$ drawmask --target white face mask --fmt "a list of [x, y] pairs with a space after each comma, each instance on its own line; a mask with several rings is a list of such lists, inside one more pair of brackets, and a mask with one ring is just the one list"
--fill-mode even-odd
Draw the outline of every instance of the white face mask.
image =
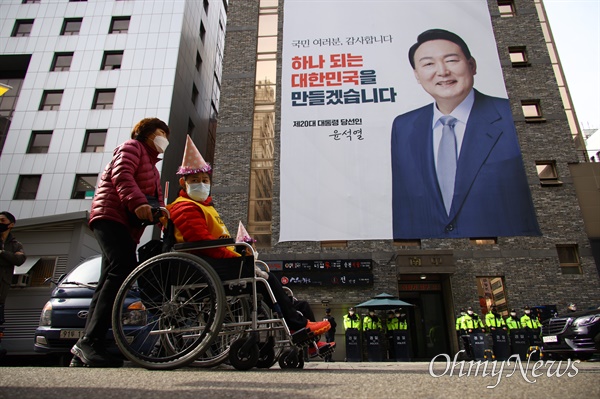
[[202, 202], [207, 199], [210, 192], [210, 184], [202, 183], [191, 183], [193, 184], [186, 183], [186, 191], [190, 198], [196, 201]]
[[356, 312], [352, 311], [347, 312], [350, 314], [348, 315], [354, 315], [354, 313]]
[[530, 314], [530, 310], [525, 310], [524, 314], [525, 313], [526, 314]]
[[164, 153], [169, 144], [169, 142], [165, 137], [161, 136], [156, 136], [153, 141], [159, 153]]
[[473, 313], [473, 311], [469, 310], [467, 313], [470, 315], [474, 314]]
[[517, 316], [516, 315], [516, 313], [512, 312], [509, 314], [513, 317]]

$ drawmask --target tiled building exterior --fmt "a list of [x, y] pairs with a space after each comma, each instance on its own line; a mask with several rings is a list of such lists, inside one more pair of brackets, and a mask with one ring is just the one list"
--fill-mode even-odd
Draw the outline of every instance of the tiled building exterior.
[[[447, 344], [455, 350], [454, 317], [459, 307], [473, 306], [480, 315], [495, 301], [505, 314], [510, 307], [520, 310], [525, 306], [554, 305], [559, 312], [575, 301], [581, 309], [600, 303], [599, 278], [568, 166], [586, 161], [578, 145], [577, 125], [573, 110], [563, 104], [560, 90], [565, 90], [565, 82], [557, 83], [556, 71], [561, 72], [540, 2], [532, 0], [499, 1], [487, 0], [501, 62], [535, 208], [543, 235], [539, 237], [499, 237], [483, 243], [467, 239], [424, 239], [419, 242], [351, 241], [340, 243], [300, 242], [278, 242], [279, 224], [279, 183], [284, 177], [279, 175], [280, 88], [283, 17], [283, 1], [233, 0], [230, 4], [215, 158], [214, 186], [213, 193], [222, 217], [229, 226], [237, 226], [238, 220], [251, 224], [251, 166], [255, 91], [260, 92], [256, 81], [263, 78], [256, 73], [260, 14], [278, 13], [277, 84], [275, 109], [271, 241], [258, 249], [261, 259], [276, 263], [340, 259], [367, 259], [373, 262], [373, 284], [366, 286], [291, 286], [296, 296], [309, 300], [320, 318], [326, 305], [331, 307], [339, 323], [348, 306], [355, 305], [383, 292], [390, 293], [417, 305], [409, 310], [412, 321], [423, 320], [413, 332], [421, 337], [420, 356], [429, 356], [424, 342], [431, 327], [441, 323], [448, 339]], [[553, 181], [541, 181], [539, 172], [547, 162], [556, 166], [557, 175]], [[539, 104], [543, 113], [536, 118], [525, 118], [522, 106], [530, 102]], [[526, 62], [510, 61], [515, 49], [526, 55]], [[574, 252], [571, 260], [559, 257], [565, 250]], [[508, 3], [511, 16], [506, 16]], [[252, 228], [250, 234], [260, 232]]]
[[[18, 268], [7, 304], [7, 323], [3, 345], [12, 353], [33, 350], [33, 335], [40, 313], [53, 287], [43, 281], [47, 277], [57, 278], [82, 260], [100, 251], [87, 223], [96, 178], [112, 157], [113, 149], [129, 138], [134, 125], [144, 117], [157, 117], [168, 123], [172, 133], [164, 161], [158, 163], [164, 181], [171, 181], [169, 199], [177, 195], [176, 169], [180, 164], [188, 133], [211, 163], [214, 144], [227, 13], [227, 0], [98, 0], [80, 1], [58, 0], [7, 0], [0, 2], [0, 83], [13, 87], [0, 98], [0, 209], [10, 211], [18, 219], [13, 233], [24, 244], [28, 258], [25, 266]], [[48, 93], [58, 94], [55, 102], [45, 100]], [[141, 242], [150, 239], [151, 228]]]

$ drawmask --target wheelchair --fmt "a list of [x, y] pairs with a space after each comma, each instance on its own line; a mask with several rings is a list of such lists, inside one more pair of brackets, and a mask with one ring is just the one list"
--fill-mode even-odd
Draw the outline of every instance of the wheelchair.
[[[118, 292], [113, 306], [112, 321], [114, 339], [122, 354], [136, 365], [153, 370], [169, 370], [187, 366], [212, 367], [228, 361], [236, 370], [248, 370], [254, 367], [269, 368], [277, 362], [284, 369], [304, 367], [304, 351], [312, 346], [321, 358], [333, 352], [333, 347], [319, 351], [317, 344], [319, 338], [306, 328], [292, 333], [280, 313], [272, 311], [260, 297], [256, 286], [262, 283], [273, 307], [277, 309], [277, 301], [266, 279], [257, 275], [257, 270], [268, 271], [268, 266], [257, 258], [258, 254], [251, 245], [228, 239], [187, 243], [174, 243], [172, 223], [166, 208], [160, 208], [168, 222], [162, 240], [153, 240], [144, 246], [152, 246], [153, 254], [139, 264], [125, 280]], [[189, 252], [204, 249], [233, 246], [243, 256], [231, 259], [237, 263], [234, 268]]]

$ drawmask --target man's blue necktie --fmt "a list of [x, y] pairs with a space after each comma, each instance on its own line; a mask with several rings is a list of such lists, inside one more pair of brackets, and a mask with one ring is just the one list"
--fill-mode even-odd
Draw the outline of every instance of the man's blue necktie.
[[457, 158], [457, 149], [456, 138], [454, 128], [457, 119], [451, 116], [447, 115], [441, 117], [440, 121], [443, 125], [442, 136], [438, 150], [437, 163], [437, 172], [438, 180], [447, 214], [449, 215], [451, 207], [454, 190], [456, 172]]

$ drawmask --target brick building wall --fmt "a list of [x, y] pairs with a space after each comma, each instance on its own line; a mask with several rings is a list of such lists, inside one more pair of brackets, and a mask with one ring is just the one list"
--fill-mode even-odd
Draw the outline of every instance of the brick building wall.
[[[450, 294], [445, 297], [448, 312], [463, 306], [479, 306], [476, 277], [504, 277], [508, 306], [519, 309], [526, 305], [554, 304], [560, 310], [566, 309], [567, 304], [574, 301], [581, 309], [600, 304], [598, 273], [595, 266], [568, 166], [578, 160], [535, 5], [533, 0], [515, 0], [517, 15], [511, 18], [500, 18], [496, 1], [488, 0], [489, 7], [501, 62], [535, 208], [543, 235], [539, 237], [499, 237], [493, 245], [474, 245], [467, 239], [439, 240], [421, 240], [420, 247], [403, 247], [391, 241], [349, 241], [346, 248], [325, 248], [318, 242], [277, 242], [279, 229], [279, 147], [280, 113], [276, 112], [275, 167], [275, 185], [273, 195], [273, 230], [272, 247], [260, 249], [261, 259], [268, 260], [340, 259], [373, 259], [374, 284], [370, 287], [324, 288], [305, 287], [294, 288], [294, 292], [318, 306], [323, 300], [341, 309], [366, 300], [384, 291], [398, 296], [398, 275], [409, 270], [401, 266], [399, 259], [408, 252], [451, 251], [452, 265], [441, 265], [452, 272], [448, 281]], [[216, 141], [214, 196], [220, 213], [230, 229], [247, 220], [249, 173], [252, 132], [255, 58], [259, 0], [230, 0], [229, 7], [218, 132]], [[582, 274], [562, 275], [556, 248], [556, 244], [578, 244]], [[534, 162], [555, 159], [561, 186], [541, 187]], [[534, 124], [524, 119], [520, 100], [539, 99], [545, 121]], [[509, 58], [508, 46], [526, 46], [530, 67], [513, 68]], [[278, 80], [281, 75], [281, 51], [284, 1], [280, 1], [279, 19]], [[280, 90], [277, 90], [277, 111], [281, 105]], [[437, 269], [428, 268], [426, 273], [435, 273]], [[412, 273], [421, 273], [416, 266]]]

